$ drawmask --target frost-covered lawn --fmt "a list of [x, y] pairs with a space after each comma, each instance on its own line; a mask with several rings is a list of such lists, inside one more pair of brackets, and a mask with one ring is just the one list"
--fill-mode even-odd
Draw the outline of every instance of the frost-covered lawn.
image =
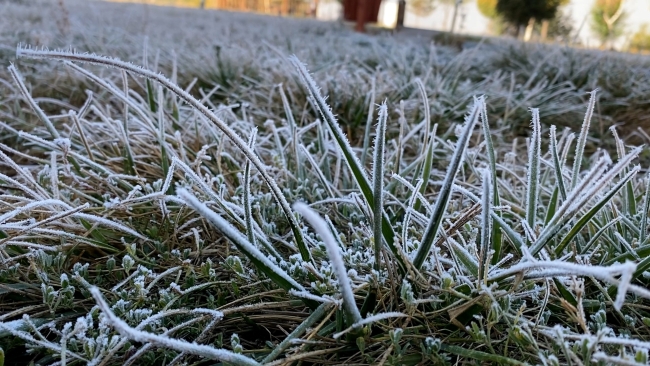
[[650, 346], [650, 267], [648, 150], [637, 146], [650, 140], [643, 128], [650, 126], [650, 60], [636, 56], [496, 41], [460, 51], [420, 39], [352, 34], [339, 24], [215, 12], [74, 0], [0, 2], [0, 182], [0, 343], [8, 365], [139, 365], [378, 364], [391, 365], [448, 364], [647, 365]]

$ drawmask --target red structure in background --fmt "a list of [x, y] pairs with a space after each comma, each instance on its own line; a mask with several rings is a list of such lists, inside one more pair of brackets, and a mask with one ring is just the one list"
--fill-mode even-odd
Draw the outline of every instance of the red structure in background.
[[343, 0], [344, 20], [349, 21], [355, 21], [356, 23], [355, 30], [361, 32], [365, 31], [365, 23], [376, 23], [378, 20], [378, 16], [381, 0]]

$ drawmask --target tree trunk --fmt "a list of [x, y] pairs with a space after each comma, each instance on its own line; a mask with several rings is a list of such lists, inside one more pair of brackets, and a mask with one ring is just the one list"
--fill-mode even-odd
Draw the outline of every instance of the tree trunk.
[[201, 0], [200, 3], [200, 9], [204, 9], [205, 7], [205, 0]]
[[456, 0], [454, 6], [454, 10], [452, 18], [452, 23], [450, 29], [450, 33], [453, 34], [455, 29], [456, 22], [458, 14], [459, 6], [461, 5], [462, 1], [463, 0]]
[[541, 35], [540, 33], [541, 41], [544, 42], [545, 42], [547, 38], [548, 34], [549, 24], [549, 20], [544, 20], [543, 22], [542, 20]]
[[406, 1], [404, 0], [399, 0], [398, 5], [397, 17], [396, 24], [395, 28], [398, 30], [403, 28], [404, 26], [404, 18], [406, 5]]
[[530, 19], [526, 28], [524, 36], [524, 42], [528, 42], [531, 39], [535, 23], [535, 18], [530, 18]]

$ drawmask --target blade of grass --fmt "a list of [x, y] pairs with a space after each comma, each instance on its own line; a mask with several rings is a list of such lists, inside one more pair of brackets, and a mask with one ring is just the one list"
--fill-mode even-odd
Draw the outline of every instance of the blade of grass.
[[597, 89], [589, 93], [590, 97], [581, 129], [576, 146], [574, 158], [574, 162], [572, 171], [571, 184], [570, 188], [572, 189], [576, 186], [578, 181], [585, 147], [592, 116], [593, 115], [594, 107], [596, 100], [596, 95], [599, 89]]
[[375, 258], [374, 269], [380, 271], [380, 258], [382, 243], [382, 235], [383, 199], [384, 162], [385, 158], [385, 139], [387, 119], [387, 107], [385, 102], [379, 107], [378, 121], [375, 138], [373, 162], [373, 192], [374, 200], [372, 209], [373, 211], [373, 222], [374, 254]]
[[[496, 206], [500, 206], [500, 198], [498, 188], [498, 179], [496, 165], [496, 155], [489, 124], [486, 103], [482, 103], [481, 114], [480, 113], [483, 133], [486, 144], [486, 149], [491, 177], [492, 205]], [[502, 235], [499, 223], [493, 223], [492, 231], [492, 249], [494, 253], [492, 257], [492, 265], [496, 264], [501, 259]], [[497, 215], [501, 216], [500, 211]]]
[[422, 238], [420, 246], [413, 262], [415, 268], [420, 269], [428, 256], [435, 239], [437, 235], [449, 200], [456, 175], [460, 168], [463, 157], [475, 124], [479, 117], [481, 105], [485, 100], [481, 97], [475, 101], [470, 113], [466, 118], [465, 125], [462, 133], [457, 142], [455, 149], [448, 167], [447, 172], [435, 205], [431, 218]]
[[[250, 183], [251, 185], [250, 161], [247, 160], [245, 164], [244, 173], [244, 190], [243, 195], [246, 230], [247, 237], [251, 244], [256, 246], [256, 242], [253, 223], [253, 219], [251, 205], [251, 198]], [[257, 131], [257, 127], [254, 127], [249, 138], [248, 145], [251, 150], [255, 149], [254, 148]]]
[[[423, 104], [425, 129], [424, 143], [422, 147], [421, 155], [426, 155], [423, 166], [418, 169], [421, 173], [421, 179], [423, 183], [420, 188], [419, 193], [424, 194], [427, 188], [433, 163], [434, 138], [437, 130], [437, 124], [435, 124], [431, 132], [431, 126], [430, 107], [428, 98], [424, 84], [418, 77], [416, 83], [420, 92]], [[414, 205], [414, 210], [418, 211], [421, 206], [420, 200], [416, 199]]]
[[30, 107], [36, 114], [39, 119], [41, 120], [53, 139], [57, 139], [60, 138], [60, 135], [50, 120], [42, 109], [38, 105], [32, 97], [24, 83], [21, 75], [12, 62], [8, 68], [14, 82], [18, 87], [23, 97]]
[[645, 194], [643, 202], [642, 216], [640, 226], [640, 236], [639, 241], [640, 245], [644, 245], [646, 241], [647, 235], [647, 228], [648, 212], [650, 204], [650, 172], [646, 176], [646, 183]]
[[535, 230], [536, 226], [538, 191], [539, 175], [541, 155], [541, 127], [539, 115], [539, 110], [536, 108], [531, 109], [532, 115], [532, 126], [533, 132], [530, 140], [530, 144], [528, 154], [528, 160], [526, 204], [526, 221], [531, 229]]
[[307, 205], [300, 202], [294, 203], [294, 209], [304, 217], [310, 224], [325, 243], [330, 261], [336, 275], [343, 301], [343, 305], [346, 315], [347, 326], [349, 326], [362, 320], [359, 310], [356, 305], [350, 279], [347, 273], [339, 247], [336, 241], [328, 227], [326, 222], [314, 211]]
[[[630, 180], [627, 184], [625, 188], [625, 194], [623, 197], [624, 206], [627, 212], [630, 217], [634, 217], [636, 214], [636, 200], [634, 194], [633, 184]], [[619, 137], [614, 125], [609, 128], [613, 135], [616, 144], [618, 157], [620, 159], [625, 156], [625, 149], [623, 141]], [[629, 171], [626, 167], [621, 173], [621, 179]]]
[[490, 247], [492, 231], [492, 221], [491, 217], [492, 207], [491, 201], [492, 197], [491, 177], [490, 172], [486, 170], [483, 175], [482, 209], [481, 222], [481, 238], [478, 268], [478, 279], [480, 283], [485, 280], [489, 269], [488, 264], [488, 254], [491, 248]]
[[552, 125], [550, 128], [550, 152], [552, 156], [555, 170], [556, 179], [556, 183], [560, 194], [563, 201], [565, 201], [567, 196], [564, 179], [563, 172], [562, 173], [563, 166], [560, 161], [558, 153], [556, 131], [556, 126]]
[[363, 146], [362, 153], [361, 162], [362, 166], [365, 166], [367, 155], [368, 150], [369, 152], [370, 138], [370, 134], [372, 125], [376, 94], [375, 90], [376, 84], [376, 79], [373, 74], [371, 81], [371, 91], [369, 96], [368, 109], [368, 114], [364, 134]]

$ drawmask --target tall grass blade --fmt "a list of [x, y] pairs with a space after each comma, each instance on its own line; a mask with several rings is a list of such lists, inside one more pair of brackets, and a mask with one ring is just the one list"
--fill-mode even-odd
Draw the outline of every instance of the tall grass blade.
[[378, 121], [375, 138], [373, 162], [373, 192], [374, 200], [372, 209], [373, 211], [373, 222], [374, 252], [375, 258], [374, 269], [380, 271], [380, 260], [383, 236], [382, 234], [383, 200], [384, 189], [383, 185], [384, 173], [385, 149], [385, 139], [387, 119], [387, 107], [385, 102], [379, 107]]
[[557, 206], [559, 194], [559, 188], [555, 187], [552, 194], [550, 199], [549, 200], [548, 206], [546, 214], [544, 221], [544, 225], [548, 224], [555, 214]]
[[550, 151], [553, 161], [557, 187], [558, 187], [559, 193], [563, 201], [565, 201], [567, 196], [565, 183], [563, 173], [563, 168], [564, 166], [561, 162], [558, 152], [556, 132], [556, 126], [552, 125], [550, 128]]
[[541, 127], [539, 115], [539, 111], [536, 107], [531, 110], [532, 114], [532, 126], [533, 132], [530, 140], [530, 144], [528, 154], [527, 190], [526, 209], [526, 220], [530, 228], [535, 230], [536, 224], [537, 209], [538, 193], [539, 175], [541, 155]]
[[571, 181], [571, 190], [576, 186], [578, 181], [585, 147], [591, 121], [593, 114], [596, 101], [596, 96], [598, 89], [590, 92], [590, 98], [581, 129], [576, 146]]
[[[498, 187], [498, 179], [496, 165], [496, 155], [489, 124], [486, 103], [483, 102], [480, 115], [483, 133], [486, 145], [486, 149], [487, 155], [491, 178], [492, 202], [492, 205], [496, 206], [500, 206], [500, 199]], [[493, 223], [492, 232], [492, 249], [494, 253], [491, 261], [494, 266], [501, 258], [502, 236], [499, 223]], [[497, 215], [501, 216], [500, 211]]]
[[304, 179], [304, 170], [301, 163], [298, 147], [299, 142], [297, 132], [297, 125], [295, 120], [290, 106], [285, 92], [282, 83], [278, 87], [286, 117], [289, 124], [291, 135], [291, 144], [294, 156], [295, 169], [298, 173], [298, 177], [302, 182]]
[[57, 139], [60, 138], [60, 134], [56, 129], [49, 118], [45, 113], [38, 105], [31, 95], [24, 83], [21, 75], [12, 62], [8, 68], [14, 82], [18, 87], [23, 97], [30, 107], [36, 114], [39, 119], [41, 120], [53, 139]]
[[[437, 123], [431, 132], [431, 127], [430, 106], [425, 87], [421, 79], [417, 78], [416, 83], [420, 92], [423, 104], [425, 129], [424, 143], [422, 148], [421, 155], [426, 155], [423, 165], [420, 169], [422, 173], [420, 178], [423, 182], [419, 190], [419, 193], [424, 194], [429, 182], [433, 161], [434, 141], [437, 129]], [[418, 211], [421, 206], [421, 201], [416, 199], [414, 206], [414, 210]]]
[[[243, 195], [246, 230], [247, 237], [251, 244], [256, 245], [251, 204], [251, 172], [250, 161], [247, 160], [245, 164], [244, 173], [244, 190]], [[257, 133], [257, 128], [255, 127], [251, 133], [248, 143], [249, 148], [254, 149], [256, 135]]]
[[648, 226], [647, 224], [648, 216], [648, 212], [650, 205], [650, 172], [646, 176], [646, 182], [645, 193], [643, 201], [643, 205], [641, 221], [640, 226], [640, 233], [639, 244], [642, 245], [646, 244]]
[[460, 168], [464, 155], [465, 150], [467, 146], [474, 127], [479, 117], [482, 103], [484, 103], [484, 98], [482, 97], [477, 99], [472, 108], [470, 114], [466, 117], [465, 124], [461, 135], [458, 140], [453, 154], [447, 170], [446, 176], [434, 207], [432, 215], [423, 235], [420, 246], [414, 259], [413, 264], [416, 269], [420, 269], [428, 256], [441, 224], [448, 203], [451, 196], [453, 184], [457, 173]]
[[368, 113], [364, 135], [362, 154], [361, 161], [361, 165], [365, 166], [366, 161], [367, 157], [367, 153], [369, 150], [370, 140], [370, 136], [373, 118], [373, 114], [375, 107], [376, 89], [376, 79], [373, 75], [371, 83], [371, 91], [369, 97]]
[[[161, 167], [163, 172], [163, 176], [167, 177], [170, 165], [168, 151], [166, 142], [165, 127], [165, 122], [163, 88], [161, 84], [158, 88], [158, 141], [161, 151]], [[170, 187], [170, 192], [174, 188]]]
[[492, 183], [491, 176], [489, 171], [485, 171], [483, 175], [482, 209], [481, 222], [481, 238], [478, 268], [478, 276], [479, 282], [485, 280], [488, 269], [488, 254], [491, 248], [490, 247], [492, 232], [492, 221], [491, 217], [492, 209]]
[[307, 205], [300, 202], [294, 203], [294, 209], [304, 217], [310, 224], [321, 238], [326, 246], [331, 265], [337, 278], [339, 287], [341, 293], [348, 326], [360, 322], [362, 318], [356, 304], [351, 286], [352, 282], [348, 276], [341, 253], [336, 241], [328, 227], [326, 222], [314, 211]]
[[[631, 181], [626, 184], [625, 190], [625, 194], [623, 197], [624, 207], [630, 217], [634, 217], [636, 214], [636, 200], [634, 194], [634, 188]], [[613, 134], [617, 149], [618, 158], [620, 159], [625, 156], [625, 147], [623, 141], [619, 137], [617, 132], [615, 126], [611, 126], [610, 130]], [[629, 169], [625, 168], [621, 173], [621, 177], [627, 173]]]

